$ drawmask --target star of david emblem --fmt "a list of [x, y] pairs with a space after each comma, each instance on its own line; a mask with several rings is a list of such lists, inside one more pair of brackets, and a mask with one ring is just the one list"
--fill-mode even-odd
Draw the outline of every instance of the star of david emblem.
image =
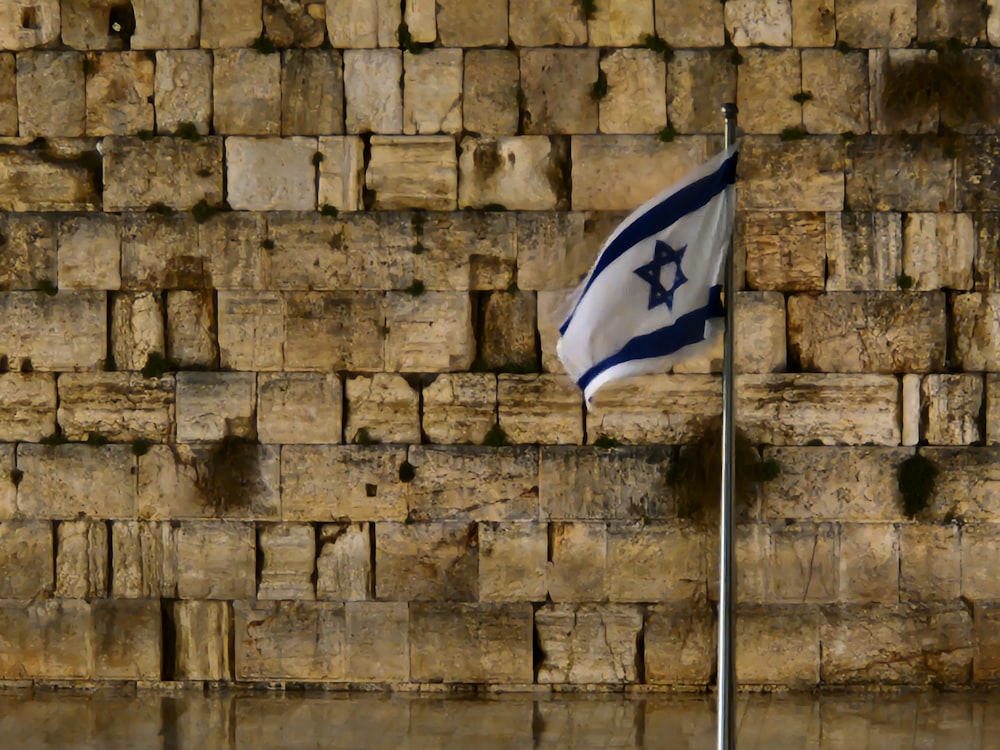
[[[672, 310], [674, 292], [688, 280], [681, 270], [681, 262], [686, 249], [686, 245], [676, 250], [663, 241], [656, 240], [652, 261], [634, 270], [636, 274], [650, 285], [648, 304], [650, 310], [661, 304], [667, 305], [668, 310]], [[673, 282], [668, 290], [661, 281], [661, 270], [669, 264], [675, 264], [675, 270]]]

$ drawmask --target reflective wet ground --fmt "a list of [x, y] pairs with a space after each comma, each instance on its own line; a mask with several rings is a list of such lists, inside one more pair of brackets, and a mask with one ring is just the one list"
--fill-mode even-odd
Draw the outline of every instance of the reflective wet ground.
[[[516, 749], [650, 748], [711, 750], [714, 746], [714, 703], [708, 696], [509, 695], [474, 697], [319, 693], [247, 694], [184, 692], [168, 694], [140, 691], [132, 698], [102, 693], [23, 692], [0, 693], [0, 748], [27, 750], [125, 749], [354, 750]], [[1000, 750], [1000, 694], [913, 693], [902, 694], [746, 695], [739, 698], [738, 750], [899, 750]]]

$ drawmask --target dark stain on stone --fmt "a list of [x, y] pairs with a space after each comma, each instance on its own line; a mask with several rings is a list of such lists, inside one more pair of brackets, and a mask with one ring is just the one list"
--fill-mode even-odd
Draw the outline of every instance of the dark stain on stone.
[[500, 169], [503, 161], [496, 141], [485, 141], [479, 143], [474, 147], [473, 158], [474, 169], [480, 179], [484, 180], [488, 179]]

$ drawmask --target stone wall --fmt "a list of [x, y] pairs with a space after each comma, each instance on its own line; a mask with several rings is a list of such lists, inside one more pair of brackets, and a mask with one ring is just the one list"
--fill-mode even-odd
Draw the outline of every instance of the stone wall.
[[[707, 686], [714, 681], [716, 557], [712, 520], [689, 502], [706, 426], [719, 411], [719, 350], [672, 373], [608, 387], [589, 414], [555, 358], [556, 309], [620, 217], [721, 147], [719, 103], [737, 100], [745, 136], [739, 176], [739, 423], [774, 478], [751, 485], [739, 527], [739, 681], [745, 685], [948, 684], [996, 682], [1000, 673], [1000, 317], [999, 98], [1000, 6], [926, 0], [403, 0], [7, 0], [0, 9], [0, 564], [0, 684], [175, 681], [310, 683]], [[906, 511], [899, 482], [917, 498]]]

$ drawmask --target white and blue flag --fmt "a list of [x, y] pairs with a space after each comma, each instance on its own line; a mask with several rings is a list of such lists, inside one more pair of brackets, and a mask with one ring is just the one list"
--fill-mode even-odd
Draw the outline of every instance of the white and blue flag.
[[667, 371], [677, 362], [702, 350], [724, 326], [724, 310], [721, 297], [724, 266], [735, 215], [735, 178], [739, 146], [733, 145], [633, 212], [607, 239], [597, 260], [571, 301], [570, 311], [561, 326], [557, 352], [568, 374], [580, 386], [589, 405], [596, 390], [610, 381], [632, 375]]

